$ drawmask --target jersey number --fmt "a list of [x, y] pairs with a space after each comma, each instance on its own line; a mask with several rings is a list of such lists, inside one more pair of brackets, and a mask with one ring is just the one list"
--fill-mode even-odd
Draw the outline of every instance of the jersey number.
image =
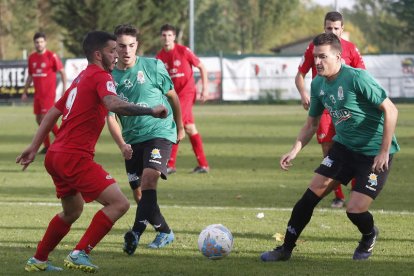
[[74, 103], [77, 93], [77, 86], [70, 91], [66, 101], [66, 109], [68, 109], [68, 110], [67, 114], [63, 117], [63, 120], [67, 119], [71, 111], [71, 109]]

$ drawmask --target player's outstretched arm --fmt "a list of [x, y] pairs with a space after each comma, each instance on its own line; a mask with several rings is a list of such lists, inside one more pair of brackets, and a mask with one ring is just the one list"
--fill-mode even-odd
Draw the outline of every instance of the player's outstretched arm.
[[120, 127], [115, 116], [116, 115], [112, 113], [107, 116], [107, 123], [109, 131], [112, 137], [118, 146], [125, 160], [130, 160], [132, 157], [133, 151], [131, 145], [126, 143], [122, 136], [121, 128]]
[[136, 116], [149, 115], [158, 118], [166, 118], [168, 114], [168, 111], [165, 106], [159, 105], [152, 108], [139, 106], [134, 104], [129, 103], [120, 99], [114, 95], [108, 95], [103, 98], [103, 102], [107, 109], [112, 112], [125, 116]]
[[301, 97], [301, 101], [302, 105], [305, 110], [308, 110], [310, 106], [310, 97], [305, 87], [305, 75], [299, 71], [298, 72], [295, 78], [295, 84], [299, 92]]
[[378, 108], [384, 112], [384, 122], [383, 137], [381, 147], [379, 153], [375, 158], [372, 166], [372, 170], [376, 172], [382, 172], [389, 169], [388, 168], [389, 154], [392, 140], [395, 130], [397, 122], [398, 116], [398, 110], [394, 104], [393, 104], [389, 98], [386, 98]]
[[279, 164], [282, 170], [288, 170], [290, 166], [292, 166], [291, 160], [295, 159], [295, 158], [302, 148], [306, 146], [316, 132], [319, 122], [319, 117], [317, 118], [308, 116], [308, 118], [301, 130], [297, 138], [290, 151], [282, 156], [280, 160]]
[[45, 116], [40, 125], [33, 139], [31, 144], [16, 158], [16, 163], [20, 163], [23, 167], [23, 171], [34, 161], [36, 154], [40, 146], [44, 140], [46, 136], [50, 132], [60, 116], [62, 115], [61, 111], [56, 108], [57, 107], [52, 107]]
[[174, 120], [176, 124], [177, 128], [177, 143], [178, 143], [185, 138], [185, 134], [184, 127], [182, 119], [182, 116], [180, 104], [178, 96], [175, 91], [176, 90], [169, 90], [166, 95], [169, 102], [172, 108], [173, 112]]

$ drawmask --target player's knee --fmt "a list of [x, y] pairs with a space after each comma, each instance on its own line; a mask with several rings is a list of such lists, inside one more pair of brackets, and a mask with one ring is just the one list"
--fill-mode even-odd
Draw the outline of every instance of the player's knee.
[[184, 128], [186, 133], [190, 136], [191, 136], [198, 133], [196, 128], [195, 125], [196, 124], [187, 124], [189, 125], [185, 125]]
[[117, 204], [117, 209], [118, 211], [121, 216], [125, 214], [129, 209], [130, 208], [130, 204], [128, 200], [126, 198], [122, 200]]
[[83, 211], [83, 207], [81, 208], [72, 209], [69, 211], [64, 211], [63, 214], [62, 219], [69, 224], [71, 224], [75, 222], [81, 215]]

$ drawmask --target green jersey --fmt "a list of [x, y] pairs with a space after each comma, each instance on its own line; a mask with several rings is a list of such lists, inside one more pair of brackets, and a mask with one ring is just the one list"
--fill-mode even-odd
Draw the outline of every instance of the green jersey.
[[[315, 77], [311, 84], [311, 103], [309, 112], [309, 116], [314, 117], [320, 116], [325, 108], [330, 112], [336, 132], [333, 140], [342, 144], [351, 150], [367, 155], [377, 155], [381, 147], [383, 135], [384, 119], [384, 114], [378, 107], [387, 97], [387, 93], [381, 86], [367, 71], [360, 69], [356, 69], [346, 65], [342, 65], [341, 70], [335, 80], [329, 81], [324, 77], [320, 76]], [[393, 135], [390, 151], [390, 155], [400, 150], [395, 136]]]
[[164, 138], [175, 143], [177, 139], [177, 132], [172, 110], [166, 96], [167, 92], [173, 89], [173, 85], [168, 73], [165, 68], [164, 64], [160, 61], [153, 58], [138, 57], [134, 66], [125, 70], [114, 69], [112, 74], [116, 87], [116, 91], [119, 97], [127, 102], [146, 107], [153, 107], [162, 104], [168, 109], [168, 114], [167, 118], [162, 119], [149, 116], [119, 116], [120, 122], [122, 126], [122, 134], [126, 143], [131, 144], [135, 144], [156, 138]]

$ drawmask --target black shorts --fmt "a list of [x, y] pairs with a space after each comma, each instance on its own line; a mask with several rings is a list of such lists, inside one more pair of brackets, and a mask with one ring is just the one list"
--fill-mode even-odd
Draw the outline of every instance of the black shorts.
[[335, 142], [329, 151], [327, 157], [324, 158], [320, 166], [314, 172], [327, 177], [339, 181], [344, 185], [347, 185], [351, 179], [355, 178], [356, 182], [352, 190], [366, 195], [374, 199], [376, 198], [384, 186], [391, 167], [392, 159], [392, 154], [389, 158], [388, 170], [385, 171], [378, 174], [373, 172], [371, 169], [375, 156], [364, 155], [350, 150], [340, 143]]
[[169, 159], [171, 154], [172, 142], [166, 139], [158, 138], [150, 140], [140, 143], [131, 145], [133, 152], [131, 160], [125, 160], [125, 165], [129, 183], [133, 190], [137, 189], [140, 185], [140, 178], [142, 175], [144, 168], [152, 168], [160, 172], [163, 179], [167, 179], [167, 163]]

